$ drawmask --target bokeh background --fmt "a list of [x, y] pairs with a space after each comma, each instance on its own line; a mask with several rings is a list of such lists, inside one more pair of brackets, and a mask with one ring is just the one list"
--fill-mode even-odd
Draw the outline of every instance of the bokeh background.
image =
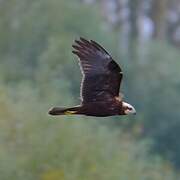
[[[180, 53], [180, 0], [174, 0], [64, 0], [0, 0], [0, 180], [120, 180], [176, 180], [180, 179], [179, 171], [180, 167]], [[99, 118], [78, 116], [69, 116], [51, 117], [47, 115], [48, 109], [54, 105], [75, 105], [79, 103], [79, 90], [81, 75], [76, 58], [71, 53], [71, 46], [74, 40], [79, 38], [80, 36], [95, 40], [103, 45], [112, 55], [115, 60], [120, 63], [124, 71], [122, 90], [125, 100], [135, 106], [137, 111], [137, 116]]]

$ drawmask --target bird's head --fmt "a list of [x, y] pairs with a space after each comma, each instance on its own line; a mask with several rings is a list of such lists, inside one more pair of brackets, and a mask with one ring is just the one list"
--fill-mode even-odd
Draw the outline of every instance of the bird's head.
[[123, 110], [125, 115], [132, 114], [136, 114], [136, 112], [135, 108], [131, 105], [125, 102], [123, 102], [122, 105]]

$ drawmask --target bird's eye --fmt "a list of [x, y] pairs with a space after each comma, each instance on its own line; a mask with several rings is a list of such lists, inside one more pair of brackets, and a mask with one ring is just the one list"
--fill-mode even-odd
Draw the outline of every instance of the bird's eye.
[[133, 109], [130, 107], [127, 108], [131, 111]]

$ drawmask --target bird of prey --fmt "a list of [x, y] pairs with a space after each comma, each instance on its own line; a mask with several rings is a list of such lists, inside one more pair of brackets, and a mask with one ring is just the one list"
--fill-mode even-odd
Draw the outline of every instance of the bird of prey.
[[81, 101], [80, 105], [68, 108], [66, 107], [54, 107], [49, 110], [49, 115], [70, 115], [74, 114], [90, 116], [103, 117], [109, 116], [120, 115], [135, 114], [136, 112], [135, 108], [131, 105], [123, 101], [121, 93], [119, 95], [120, 86], [123, 75], [123, 73], [119, 65], [115, 62], [111, 56], [101, 45], [96, 42], [92, 40], [87, 40], [81, 37], [78, 41], [76, 39], [74, 45], [72, 45], [73, 49], [72, 53], [78, 56], [80, 68], [83, 76], [81, 84], [80, 93]]

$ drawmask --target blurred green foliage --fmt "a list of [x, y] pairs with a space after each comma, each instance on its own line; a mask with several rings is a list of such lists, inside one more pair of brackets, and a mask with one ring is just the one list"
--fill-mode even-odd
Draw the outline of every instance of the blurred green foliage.
[[129, 134], [120, 129], [116, 130], [103, 125], [106, 120], [100, 119], [99, 122], [90, 118], [68, 117], [63, 117], [52, 119], [47, 116], [45, 112], [47, 109], [48, 103], [42, 100], [38, 91], [34, 90], [34, 88], [27, 84], [22, 84], [13, 91], [11, 87], [1, 88], [0, 100], [1, 108], [0, 114], [1, 124], [0, 139], [1, 145], [0, 156], [1, 160], [0, 167], [1, 171], [0, 178], [4, 180], [8, 179], [41, 179], [45, 180], [62, 179], [104, 179], [132, 179], [136, 180], [143, 179], [175, 179], [175, 175], [172, 170], [172, 166], [158, 157], [148, 156], [149, 144], [143, 141], [139, 142]]
[[[179, 110], [180, 104], [179, 98], [180, 82], [179, 61], [180, 53], [167, 45], [157, 42], [149, 42], [145, 61], [139, 61], [142, 51], [135, 47], [136, 56], [132, 59], [127, 57], [121, 57], [121, 51], [117, 47], [117, 33], [112, 34], [103, 27], [101, 19], [96, 6], [87, 7], [76, 0], [51, 0], [30, 0], [10, 0], [0, 2], [0, 111], [0, 124], [1, 128], [0, 135], [0, 179], [6, 180], [13, 179], [32, 179], [53, 180], [70, 179], [74, 180], [89, 179], [105, 180], [114, 179], [142, 180], [146, 179], [161, 180], [178, 179], [178, 173], [173, 170], [171, 160], [176, 166], [180, 164], [179, 148], [180, 144], [177, 138], [179, 134], [178, 128], [180, 124], [179, 120], [180, 114]], [[77, 61], [71, 54], [71, 45], [74, 39], [81, 36], [94, 39], [101, 43], [114, 54], [114, 59], [121, 59], [121, 63], [125, 73], [123, 84], [123, 89], [125, 93], [125, 99], [135, 105], [139, 114], [135, 117], [95, 118], [77, 116], [52, 118], [47, 115], [47, 111], [51, 105], [71, 105], [79, 102], [79, 88], [81, 76]], [[150, 154], [152, 148], [164, 156]], [[169, 158], [169, 162], [164, 157]]]

